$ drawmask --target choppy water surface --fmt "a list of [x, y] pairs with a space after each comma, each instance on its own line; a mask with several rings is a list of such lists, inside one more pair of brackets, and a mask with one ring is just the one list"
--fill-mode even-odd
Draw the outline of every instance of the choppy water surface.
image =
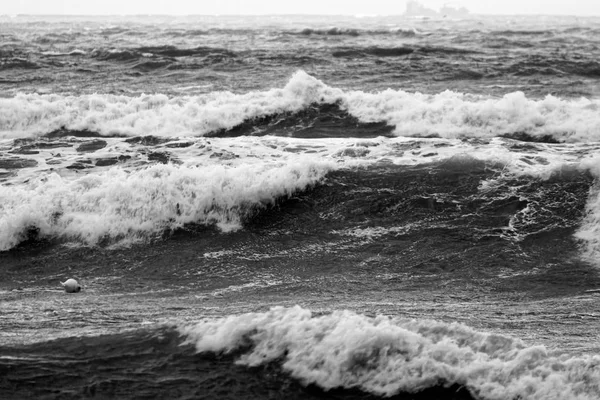
[[[599, 19], [498, 17], [446, 20], [401, 18], [247, 17], [3, 17], [0, 24], [0, 270], [0, 393], [3, 398], [305, 398], [590, 399], [600, 398], [598, 324], [600, 291], [599, 102], [597, 96]], [[66, 295], [59, 284], [69, 277], [78, 279], [84, 290]]]
[[433, 93], [449, 90], [496, 95], [518, 90], [541, 96], [551, 93], [563, 96], [597, 96], [598, 90], [597, 79], [599, 75], [597, 36], [600, 31], [600, 21], [596, 18], [560, 17], [475, 17], [464, 20], [434, 19], [409, 19], [402, 17], [312, 17], [308, 16], [228, 17], [4, 17], [0, 29], [2, 39], [0, 68], [3, 72], [2, 85], [5, 92], [86, 93], [136, 94], [140, 93], [191, 94], [228, 90], [239, 93], [272, 88], [274, 82], [284, 83], [295, 70], [302, 69], [334, 86], [363, 90], [400, 89]]

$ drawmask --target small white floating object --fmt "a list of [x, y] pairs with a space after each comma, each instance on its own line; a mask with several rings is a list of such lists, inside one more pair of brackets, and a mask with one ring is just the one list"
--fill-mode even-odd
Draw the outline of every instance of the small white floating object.
[[61, 282], [61, 285], [66, 289], [64, 290], [68, 293], [76, 293], [81, 291], [81, 287], [75, 279], [70, 278], [65, 281], [66, 282]]

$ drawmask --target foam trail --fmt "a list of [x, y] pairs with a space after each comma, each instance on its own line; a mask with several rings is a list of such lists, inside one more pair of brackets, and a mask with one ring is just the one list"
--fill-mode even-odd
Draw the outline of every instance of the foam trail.
[[313, 316], [311, 311], [297, 307], [291, 308], [276, 307], [265, 313], [251, 313], [204, 321], [181, 329], [196, 346], [198, 352], [229, 352], [250, 347], [239, 359], [238, 364], [254, 366], [281, 360], [283, 369], [306, 384], [316, 384], [327, 390], [338, 387], [357, 388], [382, 396], [390, 396], [400, 392], [415, 392], [441, 384], [461, 384], [479, 399], [490, 400], [520, 399], [525, 400], [591, 400], [600, 397], [600, 372], [597, 368], [600, 357], [571, 358], [552, 355], [542, 346], [529, 347], [518, 340], [494, 334], [478, 332], [463, 325], [424, 320], [406, 320], [381, 316], [373, 318], [347, 311], [336, 311], [329, 315]]
[[550, 96], [540, 100], [529, 99], [521, 92], [510, 93], [501, 98], [487, 98], [448, 91], [435, 95], [428, 95], [389, 89], [381, 92], [344, 91], [327, 85], [302, 71], [293, 75], [284, 88], [243, 94], [216, 92], [199, 96], [169, 97], [163, 94], [145, 95], [134, 97], [100, 94], [75, 96], [20, 94], [12, 98], [0, 99], [0, 138], [16, 138], [42, 135], [57, 129], [88, 130], [107, 135], [126, 135], [199, 136], [236, 127], [246, 121], [266, 116], [298, 112], [313, 104], [338, 104], [362, 122], [385, 122], [395, 127], [395, 134], [402, 136], [423, 136], [434, 135], [451, 138], [464, 136], [489, 137], [514, 133], [525, 133], [535, 137], [550, 136], [559, 141], [583, 142], [600, 140], [600, 101], [587, 99], [565, 100]]
[[218, 165], [207, 167], [179, 167], [171, 165], [158, 165], [130, 173], [120, 168], [113, 168], [103, 173], [89, 174], [78, 179], [70, 181], [56, 174], [46, 175], [21, 186], [0, 186], [0, 251], [10, 249], [26, 239], [31, 229], [38, 230], [38, 236], [44, 238], [59, 238], [78, 241], [91, 246], [106, 241], [128, 241], [148, 238], [161, 233], [165, 230], [179, 228], [189, 223], [208, 225], [216, 224], [223, 231], [239, 229], [245, 218], [252, 215], [256, 210], [317, 182], [327, 173], [329, 166], [324, 163], [299, 162], [295, 164], [279, 165], [245, 165], [230, 168]]

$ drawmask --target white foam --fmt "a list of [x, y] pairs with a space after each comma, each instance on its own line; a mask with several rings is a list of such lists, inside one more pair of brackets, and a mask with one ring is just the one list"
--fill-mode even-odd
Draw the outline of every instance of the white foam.
[[379, 226], [373, 227], [357, 228], [341, 230], [334, 230], [330, 233], [346, 236], [360, 238], [376, 239], [382, 236], [394, 234], [395, 235], [404, 235], [417, 226], [416, 224], [407, 224], [406, 226], [390, 227], [383, 227]]
[[[40, 147], [37, 154], [24, 154], [17, 157], [36, 161], [37, 165], [10, 171], [12, 175], [2, 178], [6, 182], [0, 189], [0, 223], [9, 228], [0, 230], [0, 249], [12, 248], [25, 238], [28, 227], [38, 227], [42, 236], [57, 237], [86, 245], [118, 241], [117, 245], [145, 240], [166, 229], [175, 229], [186, 223], [215, 224], [224, 232], [239, 229], [248, 212], [256, 205], [249, 190], [240, 189], [254, 181], [258, 185], [266, 171], [283, 170], [299, 164], [308, 169], [314, 165], [320, 172], [314, 175], [316, 183], [328, 168], [340, 169], [380, 165], [415, 165], [435, 162], [442, 166], [464, 167], [485, 165], [496, 170], [493, 176], [481, 183], [480, 190], [484, 192], [500, 185], [516, 174], [545, 179], [555, 176], [556, 171], [568, 173], [600, 164], [593, 158], [598, 152], [598, 146], [582, 143], [552, 145], [540, 143], [525, 144], [502, 138], [481, 141], [435, 138], [376, 138], [367, 140], [350, 138], [305, 139], [281, 137], [246, 137], [232, 138], [189, 138], [151, 146], [126, 142], [124, 138], [106, 138], [107, 145], [94, 153], [82, 153], [76, 150], [87, 139], [60, 139], [67, 144], [59, 149]], [[600, 219], [591, 195], [588, 214], [578, 234], [585, 246], [586, 258], [597, 258], [594, 248], [600, 248], [597, 238], [600, 232]], [[147, 185], [154, 181], [143, 168], [147, 168], [150, 152], [164, 153], [178, 165], [175, 173], [160, 173], [160, 195], [153, 195]], [[239, 176], [252, 175], [247, 181], [231, 178], [240, 190], [232, 198], [232, 203], [227, 203], [223, 193], [215, 198], [215, 206], [211, 206], [206, 196], [214, 190], [220, 193], [223, 171]], [[357, 229], [337, 233], [372, 240], [384, 234], [400, 234], [411, 227], [397, 227], [390, 231], [378, 229]], [[124, 156], [129, 161], [119, 161], [116, 166], [93, 167], [99, 159]], [[265, 191], [277, 197], [278, 178], [284, 183], [286, 172], [266, 186]], [[175, 182], [187, 175], [188, 170], [193, 176], [186, 185], [173, 189]], [[14, 145], [12, 140], [0, 140], [0, 151], [10, 151]], [[290, 184], [301, 191], [303, 183], [294, 176], [281, 187]], [[198, 192], [194, 185], [202, 185], [201, 200], [194, 200], [187, 192]], [[107, 201], [106, 217], [100, 206], [93, 202]], [[81, 188], [81, 182], [99, 181], [88, 188]], [[74, 170], [69, 168], [78, 162], [86, 169]], [[177, 202], [185, 212], [177, 216]], [[152, 206], [152, 196], [156, 196], [158, 203]], [[180, 141], [185, 147], [171, 146]], [[245, 194], [250, 196], [247, 202], [242, 201]], [[151, 167], [162, 171], [161, 166]], [[323, 218], [333, 217], [324, 213]]]
[[448, 91], [435, 95], [430, 95], [392, 90], [388, 90], [378, 93], [351, 92], [346, 94], [344, 102], [349, 112], [366, 122], [385, 121], [396, 127], [396, 134], [406, 136], [416, 136], [438, 135], [442, 137], [490, 137], [508, 133], [524, 132], [534, 136], [551, 135], [560, 140], [576, 142], [600, 139], [600, 115], [598, 111], [600, 103], [586, 99], [574, 100], [563, 100], [549, 95], [543, 100], [530, 100], [521, 92], [510, 93], [501, 98], [487, 98]]
[[243, 365], [254, 366], [281, 360], [283, 369], [306, 384], [316, 384], [325, 389], [340, 387], [361, 389], [378, 395], [389, 396], [399, 392], [416, 392], [435, 385], [457, 383], [465, 386], [481, 400], [502, 400], [519, 398], [523, 400], [589, 400], [600, 398], [600, 357], [573, 357], [554, 355], [541, 346], [528, 346], [518, 340], [495, 334], [479, 332], [462, 325], [425, 320], [407, 320], [382, 316], [372, 318], [346, 311], [336, 311], [329, 315], [313, 316], [310, 311], [297, 306], [293, 308], [276, 307], [265, 313], [251, 313], [208, 320], [180, 329], [199, 352], [227, 352], [252, 346], [237, 362]]
[[581, 164], [581, 168], [587, 168], [595, 176], [596, 181], [591, 188], [586, 206], [586, 214], [575, 236], [583, 242], [582, 256], [593, 264], [600, 266], [600, 157], [585, 159]]
[[77, 179], [64, 178], [55, 173], [45, 175], [18, 186], [0, 186], [0, 250], [10, 249], [26, 238], [28, 228], [38, 228], [40, 237], [57, 237], [93, 245], [105, 240], [132, 240], [150, 237], [167, 229], [175, 229], [189, 223], [210, 225], [215, 224], [225, 231], [239, 229], [245, 218], [256, 210], [317, 182], [324, 176], [330, 167], [328, 163], [299, 162], [283, 164], [244, 165], [233, 167], [218, 165], [199, 167], [181, 167], [170, 165], [156, 165], [138, 171], [128, 172], [120, 168], [114, 168], [98, 173], [92, 173]]
[[201, 96], [169, 97], [161, 94], [143, 95], [136, 97], [97, 94], [93, 95], [73, 96], [20, 94], [11, 99], [0, 99], [0, 137], [9, 138], [41, 135], [63, 127], [74, 130], [90, 130], [106, 135], [146, 135], [150, 134], [168, 136], [202, 135], [222, 129], [230, 129], [249, 119], [260, 116], [300, 110], [315, 102], [331, 102], [334, 97], [333, 92], [340, 96], [342, 91], [330, 89], [321, 82], [304, 73], [296, 73], [283, 89], [274, 89], [264, 92], [255, 92], [239, 95], [228, 92], [215, 92]]
[[0, 138], [30, 137], [44, 134], [63, 127], [74, 130], [90, 130], [106, 135], [130, 135], [197, 136], [223, 129], [230, 129], [247, 120], [267, 115], [298, 111], [313, 103], [338, 103], [363, 122], [386, 122], [395, 127], [395, 134], [402, 136], [418, 136], [437, 135], [448, 138], [467, 136], [490, 137], [508, 133], [524, 132], [534, 136], [551, 135], [560, 140], [574, 142], [600, 140], [600, 101], [587, 99], [565, 100], [550, 96], [540, 100], [529, 99], [521, 92], [510, 93], [501, 98], [489, 98], [447, 91], [436, 95], [413, 93], [390, 89], [380, 92], [345, 91], [331, 87], [300, 70], [293, 75], [284, 88], [243, 94], [227, 92], [213, 92], [206, 95], [171, 97], [161, 94], [143, 95], [136, 97], [100, 94], [76, 96], [21, 94], [11, 98], [0, 99]]

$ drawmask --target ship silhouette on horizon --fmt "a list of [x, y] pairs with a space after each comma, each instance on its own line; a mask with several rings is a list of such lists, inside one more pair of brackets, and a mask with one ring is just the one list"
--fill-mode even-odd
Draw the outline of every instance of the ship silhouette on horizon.
[[451, 5], [447, 3], [442, 6], [439, 11], [427, 7], [423, 5], [418, 1], [414, 0], [410, 0], [407, 2], [406, 9], [404, 15], [411, 17], [445, 17], [458, 18], [467, 16], [469, 14], [469, 10], [465, 7], [458, 7]]

